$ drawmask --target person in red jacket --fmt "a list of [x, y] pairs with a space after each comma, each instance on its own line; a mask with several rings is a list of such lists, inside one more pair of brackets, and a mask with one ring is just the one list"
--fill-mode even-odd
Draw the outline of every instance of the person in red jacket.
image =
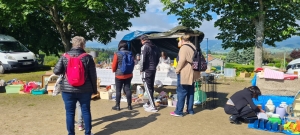
[[[132, 93], [130, 89], [131, 82], [133, 75], [132, 73], [127, 74], [123, 74], [120, 69], [121, 68], [122, 60], [122, 55], [117, 52], [117, 53], [114, 54], [112, 66], [112, 70], [115, 74], [116, 95], [116, 105], [111, 109], [119, 111], [120, 109], [121, 91], [123, 87], [124, 91], [126, 94], [128, 106], [128, 110], [132, 110], [131, 101], [132, 103]], [[126, 41], [122, 41], [122, 39], [119, 43], [118, 47], [118, 51], [121, 51], [125, 53], [129, 53], [128, 48]]]

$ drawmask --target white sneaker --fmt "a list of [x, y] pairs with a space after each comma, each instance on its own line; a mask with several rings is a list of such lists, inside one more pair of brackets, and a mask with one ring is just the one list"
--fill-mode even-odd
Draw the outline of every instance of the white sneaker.
[[145, 103], [143, 106], [144, 110], [145, 109], [149, 107], [149, 104]]
[[157, 112], [158, 110], [152, 107], [149, 107], [144, 109], [146, 112]]
[[83, 131], [85, 129], [81, 126], [78, 126], [79, 131]]
[[94, 135], [92, 132], [90, 135]]

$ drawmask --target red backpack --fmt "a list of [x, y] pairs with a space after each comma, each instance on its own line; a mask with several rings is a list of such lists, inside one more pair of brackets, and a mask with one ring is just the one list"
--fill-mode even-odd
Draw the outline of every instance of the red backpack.
[[72, 57], [66, 53], [63, 55], [68, 59], [68, 63], [66, 69], [66, 75], [68, 82], [71, 86], [80, 86], [84, 84], [86, 79], [84, 65], [81, 60], [83, 57], [88, 55], [87, 53], [83, 53], [80, 55], [76, 57]]

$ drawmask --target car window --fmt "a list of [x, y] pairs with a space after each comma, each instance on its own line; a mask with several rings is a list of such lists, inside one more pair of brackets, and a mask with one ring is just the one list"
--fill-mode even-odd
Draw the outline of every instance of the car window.
[[300, 69], [300, 63], [296, 63], [298, 64], [294, 64], [294, 69]]
[[0, 42], [0, 52], [6, 53], [19, 52], [29, 52], [29, 50], [24, 46], [18, 42]]

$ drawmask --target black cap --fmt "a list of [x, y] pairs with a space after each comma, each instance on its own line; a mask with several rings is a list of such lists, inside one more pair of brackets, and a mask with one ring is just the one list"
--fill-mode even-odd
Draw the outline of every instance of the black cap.
[[140, 40], [149, 40], [148, 36], [144, 35], [142, 35], [141, 37], [140, 35]]

